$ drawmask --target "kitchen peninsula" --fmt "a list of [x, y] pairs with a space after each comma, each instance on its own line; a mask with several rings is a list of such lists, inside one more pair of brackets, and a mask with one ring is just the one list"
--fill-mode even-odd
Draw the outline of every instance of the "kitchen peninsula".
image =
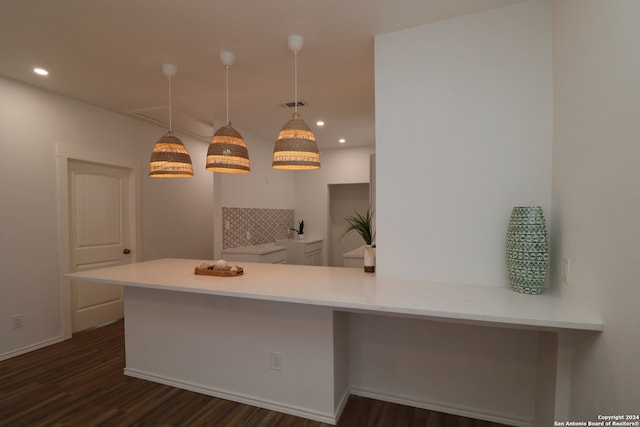
[[132, 376], [333, 424], [337, 422], [350, 391], [348, 322], [351, 313], [365, 313], [389, 317], [404, 317], [488, 326], [547, 331], [557, 337], [553, 345], [555, 382], [539, 393], [547, 399], [546, 406], [557, 413], [563, 412], [563, 384], [567, 382], [562, 337], [574, 330], [601, 331], [602, 322], [567, 301], [552, 295], [531, 296], [516, 293], [505, 287], [448, 284], [380, 278], [357, 269], [295, 265], [243, 263], [244, 275], [236, 277], [217, 277], [194, 275], [194, 268], [204, 260], [164, 259], [68, 274], [66, 278], [125, 286], [125, 306], [126, 374]]

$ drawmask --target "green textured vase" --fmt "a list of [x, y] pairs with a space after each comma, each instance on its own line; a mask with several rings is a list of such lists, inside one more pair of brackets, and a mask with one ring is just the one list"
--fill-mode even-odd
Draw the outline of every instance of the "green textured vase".
[[529, 294], [540, 294], [546, 277], [548, 262], [548, 234], [542, 207], [536, 206], [532, 207], [514, 207], [512, 211], [507, 232], [506, 251], [507, 270], [510, 284], [513, 291]]

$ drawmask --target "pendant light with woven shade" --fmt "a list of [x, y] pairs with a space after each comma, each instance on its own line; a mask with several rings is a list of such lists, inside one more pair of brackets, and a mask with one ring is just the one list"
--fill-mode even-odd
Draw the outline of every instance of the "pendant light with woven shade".
[[297, 55], [303, 47], [304, 41], [303, 37], [299, 35], [291, 35], [288, 39], [288, 44], [289, 48], [294, 54], [294, 90], [295, 98], [294, 102], [295, 110], [292, 119], [285, 124], [280, 131], [274, 147], [272, 167], [277, 169], [300, 170], [307, 170], [320, 168], [320, 157], [315, 137], [298, 112], [297, 81]]
[[150, 171], [149, 176], [156, 178], [174, 178], [193, 177], [193, 170], [190, 156], [184, 144], [172, 133], [171, 100], [171, 78], [176, 74], [176, 66], [172, 64], [162, 64], [162, 71], [169, 80], [169, 131], [157, 141], [151, 154], [150, 163]]
[[221, 51], [219, 55], [221, 62], [225, 66], [226, 76], [226, 98], [227, 124], [218, 129], [214, 134], [208, 149], [207, 158], [206, 169], [213, 172], [232, 173], [250, 173], [250, 165], [248, 151], [247, 147], [240, 133], [233, 128], [229, 119], [229, 67], [233, 64], [235, 57], [233, 53], [228, 51]]

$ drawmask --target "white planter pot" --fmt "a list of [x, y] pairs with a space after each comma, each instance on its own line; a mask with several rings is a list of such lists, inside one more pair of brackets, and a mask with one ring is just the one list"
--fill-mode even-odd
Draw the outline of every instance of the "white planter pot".
[[364, 252], [364, 271], [372, 273], [375, 272], [375, 254], [373, 249], [371, 245], [365, 245]]

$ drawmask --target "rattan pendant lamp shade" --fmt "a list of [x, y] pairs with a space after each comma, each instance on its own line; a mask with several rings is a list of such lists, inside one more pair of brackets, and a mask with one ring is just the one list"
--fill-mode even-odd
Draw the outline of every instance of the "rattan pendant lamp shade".
[[320, 168], [320, 156], [314, 134], [306, 124], [297, 110], [298, 106], [297, 89], [297, 54], [302, 48], [304, 41], [303, 37], [299, 35], [291, 35], [288, 40], [289, 49], [294, 53], [294, 75], [295, 111], [292, 118], [285, 124], [280, 131], [274, 147], [272, 167], [277, 169], [298, 170], [307, 170]]
[[247, 146], [239, 132], [233, 128], [229, 120], [229, 66], [233, 64], [235, 57], [233, 53], [228, 51], [223, 51], [219, 54], [221, 62], [225, 65], [226, 77], [226, 100], [227, 124], [218, 129], [214, 134], [208, 149], [206, 169], [213, 172], [232, 173], [250, 173], [250, 164]]
[[156, 178], [174, 178], [193, 177], [193, 170], [190, 156], [184, 144], [172, 133], [171, 122], [171, 78], [176, 72], [176, 66], [172, 64], [162, 64], [163, 73], [169, 78], [169, 131], [156, 142], [151, 155], [149, 176]]

